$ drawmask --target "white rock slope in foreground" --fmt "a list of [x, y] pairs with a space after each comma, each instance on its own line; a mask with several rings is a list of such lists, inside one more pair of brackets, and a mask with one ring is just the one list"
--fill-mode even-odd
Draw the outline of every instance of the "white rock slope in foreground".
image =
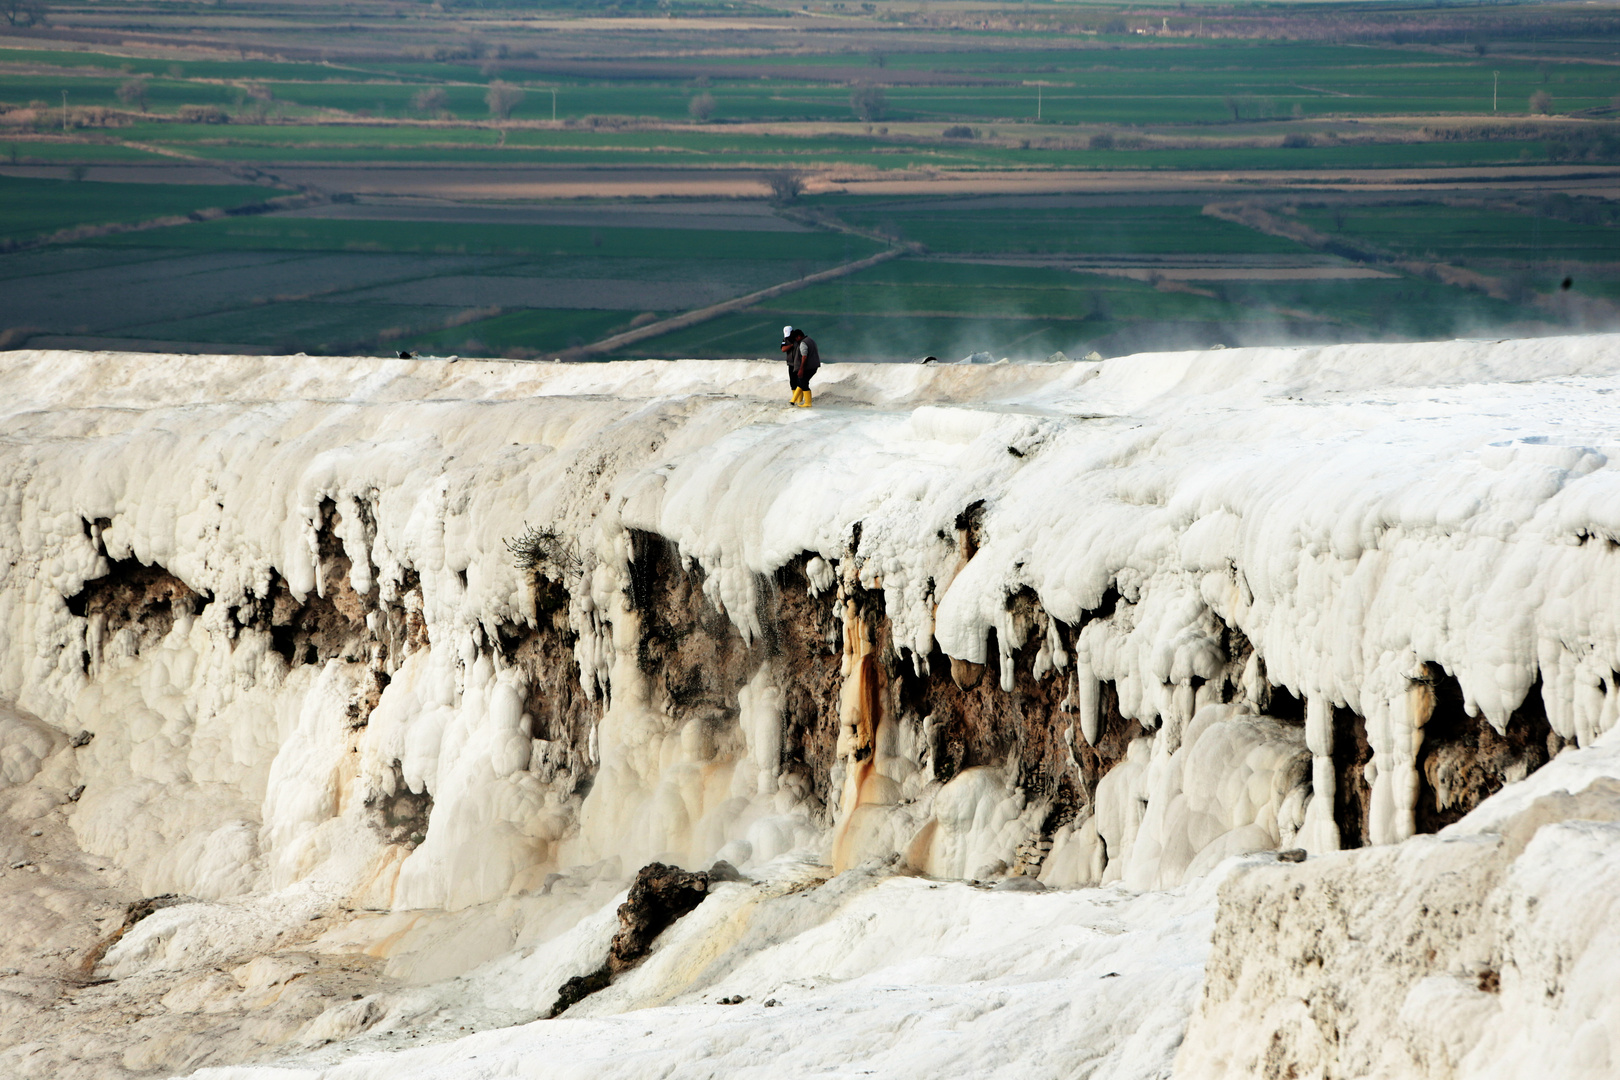
[[[1154, 354], [1086, 364], [949, 367], [828, 365], [812, 411], [787, 408], [778, 364], [699, 362], [544, 365], [20, 352], [0, 355], [6, 485], [0, 498], [0, 920], [0, 1071], [19, 1076], [385, 1077], [854, 1075], [1185, 1076], [1609, 1076], [1620, 1063], [1615, 997], [1620, 748], [1610, 748], [1620, 662], [1620, 337]], [[719, 858], [741, 869], [658, 938], [649, 957], [549, 1021], [560, 985], [603, 967], [629, 877], [651, 860], [702, 870]]]

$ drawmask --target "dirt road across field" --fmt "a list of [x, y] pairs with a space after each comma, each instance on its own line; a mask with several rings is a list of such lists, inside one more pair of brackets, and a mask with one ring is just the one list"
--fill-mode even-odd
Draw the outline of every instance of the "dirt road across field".
[[[1337, 191], [1533, 190], [1578, 192], [1620, 198], [1620, 166], [1323, 171], [1034, 171], [906, 173], [851, 176], [837, 171], [807, 177], [808, 192], [894, 196], [1068, 193], [1230, 192], [1286, 188]], [[331, 193], [428, 197], [461, 200], [501, 200], [693, 197], [756, 198], [770, 195], [767, 170], [673, 168], [591, 169], [537, 167], [289, 166], [272, 170], [284, 184]]]
[[[96, 164], [77, 166], [84, 169], [84, 179], [100, 182], [129, 183], [227, 185], [243, 183], [243, 178], [229, 167], [165, 162], [150, 164]], [[0, 175], [23, 178], [72, 179], [74, 166], [66, 165], [0, 165]]]
[[490, 167], [400, 166], [281, 166], [271, 170], [283, 183], [330, 193], [421, 197], [473, 201], [678, 197], [685, 198], [761, 198], [771, 194], [764, 170], [688, 169], [586, 169], [525, 166]]
[[904, 175], [849, 178], [815, 178], [807, 186], [811, 193], [835, 192], [871, 196], [1148, 192], [1232, 192], [1287, 188], [1332, 191], [1375, 191], [1509, 190], [1564, 191], [1620, 198], [1620, 167], [1607, 166], [1568, 167], [1454, 168], [1428, 169], [1193, 171], [1189, 170], [961, 172], [919, 176]]
[[282, 216], [357, 221], [378, 221], [591, 227], [599, 226], [797, 233], [809, 233], [815, 230], [777, 215], [771, 206], [760, 200], [727, 199], [572, 203], [540, 206], [379, 197], [366, 196], [358, 201], [323, 203], [291, 211]]
[[[813, 194], [836, 192], [870, 196], [1209, 193], [1246, 193], [1282, 189], [1346, 192], [1557, 191], [1620, 198], [1620, 167], [1594, 165], [1414, 169], [1201, 171], [1197, 170], [1091, 170], [853, 173], [839, 170], [807, 175], [807, 190]], [[760, 199], [770, 195], [769, 170], [685, 168], [587, 168], [526, 165], [300, 165], [262, 166], [262, 174], [286, 185], [320, 193], [465, 201], [519, 201], [626, 198]], [[241, 182], [217, 165], [166, 163], [149, 165], [90, 165], [84, 178], [118, 182], [203, 183]], [[0, 166], [3, 175], [69, 178], [69, 166]]]

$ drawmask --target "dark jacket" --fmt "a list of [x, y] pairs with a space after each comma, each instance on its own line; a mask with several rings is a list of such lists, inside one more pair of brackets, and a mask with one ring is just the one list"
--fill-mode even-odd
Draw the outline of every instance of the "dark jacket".
[[806, 335], [801, 335], [795, 341], [785, 342], [782, 348], [787, 355], [786, 359], [793, 371], [801, 379], [808, 380], [819, 368], [820, 361], [819, 352], [814, 340]]

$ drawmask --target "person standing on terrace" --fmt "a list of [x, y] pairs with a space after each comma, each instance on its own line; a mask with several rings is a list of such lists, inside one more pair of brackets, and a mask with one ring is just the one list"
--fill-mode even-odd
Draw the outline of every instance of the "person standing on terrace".
[[812, 407], [810, 380], [819, 367], [820, 359], [816, 343], [802, 330], [790, 326], [784, 326], [781, 351], [786, 354], [793, 404], [800, 407]]

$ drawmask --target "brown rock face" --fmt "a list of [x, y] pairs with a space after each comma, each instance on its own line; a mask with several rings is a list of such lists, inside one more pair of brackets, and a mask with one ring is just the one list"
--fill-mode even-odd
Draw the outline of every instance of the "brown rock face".
[[[234, 633], [249, 628], [270, 633], [272, 647], [292, 667], [338, 659], [348, 663], [365, 663], [374, 670], [372, 691], [353, 713], [357, 726], [363, 726], [390, 676], [409, 654], [430, 644], [422, 612], [423, 595], [418, 573], [406, 568], [398, 585], [396, 601], [383, 601], [375, 582], [365, 596], [356, 592], [349, 580], [353, 562], [337, 535], [344, 519], [329, 499], [322, 504], [317, 536], [320, 588], [298, 600], [280, 573], [272, 570], [264, 596], [247, 596], [228, 610]], [[380, 617], [374, 630], [366, 620], [374, 613]]]
[[737, 693], [765, 658], [764, 642], [745, 643], [729, 618], [704, 596], [705, 575], [698, 566], [684, 567], [675, 546], [656, 533], [632, 532], [631, 600], [642, 622], [636, 662], [648, 681], [650, 701], [671, 716], [712, 721], [711, 739], [727, 740], [737, 709]]
[[556, 1018], [583, 999], [606, 988], [611, 982], [611, 973], [609, 967], [605, 965], [588, 974], [571, 978], [559, 988], [558, 998], [547, 1014], [546, 1019]]
[[1371, 787], [1367, 782], [1365, 770], [1374, 755], [1369, 743], [1364, 718], [1347, 708], [1336, 705], [1333, 709], [1333, 759], [1336, 776], [1334, 817], [1340, 833], [1341, 848], [1348, 849], [1364, 847], [1370, 843]]
[[758, 637], [745, 643], [730, 618], [704, 595], [705, 574], [699, 565], [684, 566], [675, 545], [655, 534], [635, 530], [632, 534], [631, 599], [642, 621], [636, 661], [647, 679], [650, 701], [672, 718], [701, 720], [717, 753], [740, 749], [736, 724], [738, 692], [764, 664], [783, 695], [783, 734], [779, 768], [786, 782], [827, 805], [831, 772], [836, 761], [842, 630], [832, 593], [812, 596], [805, 568], [809, 555], [800, 556], [770, 576], [756, 580]]
[[586, 975], [573, 977], [559, 988], [558, 997], [547, 1017], [555, 1018], [586, 997], [606, 988], [617, 975], [635, 966], [643, 959], [658, 936], [674, 922], [698, 906], [706, 896], [710, 878], [708, 873], [684, 871], [655, 861], [643, 867], [638, 873], [626, 900], [617, 910], [620, 928], [612, 940], [607, 959], [601, 967]]
[[557, 751], [537, 769], [549, 783], [559, 770], [573, 774], [576, 794], [583, 797], [594, 779], [594, 767], [590, 765], [588, 747], [590, 732], [602, 714], [604, 701], [586, 696], [574, 650], [577, 638], [568, 623], [568, 595], [562, 584], [540, 576], [534, 580], [537, 626], [506, 624], [497, 627], [495, 646], [507, 663], [526, 673], [528, 691], [522, 707], [531, 719], [530, 735], [557, 745]]
[[805, 568], [807, 558], [803, 555], [777, 571], [764, 595], [762, 611], [773, 672], [783, 691], [783, 733], [780, 768], [785, 777], [791, 777], [825, 807], [830, 797], [830, 779], [837, 752], [839, 690], [841, 681], [842, 631], [833, 594], [811, 595]]
[[1430, 665], [1434, 680], [1435, 709], [1423, 731], [1423, 744], [1418, 761], [1421, 783], [1416, 812], [1417, 832], [1434, 832], [1460, 819], [1511, 780], [1521, 779], [1547, 762], [1564, 744], [1552, 730], [1546, 717], [1540, 683], [1533, 686], [1518, 710], [1511, 716], [1501, 736], [1482, 716], [1469, 717], [1464, 708], [1462, 691], [1455, 678]]
[[608, 966], [614, 975], [634, 966], [644, 957], [659, 934], [675, 921], [691, 911], [706, 897], [709, 875], [703, 871], [690, 872], [655, 861], [639, 870], [626, 901], [618, 909], [620, 928], [610, 946]]
[[[1084, 742], [1070, 670], [1042, 662], [1036, 678], [1037, 654], [1073, 655], [1079, 630], [1090, 621], [1114, 617], [1122, 598], [1112, 590], [1074, 626], [1053, 620], [1032, 589], [1007, 597], [1007, 610], [1025, 643], [1004, 657], [991, 630], [983, 665], [948, 657], [937, 648], [919, 659], [896, 646], [882, 590], [861, 587], [841, 559], [840, 586], [817, 593], [811, 586], [808, 551], [755, 582], [757, 635], [747, 642], [705, 591], [705, 572], [660, 534], [631, 532], [630, 598], [641, 623], [636, 655], [653, 706], [677, 723], [696, 722], [717, 760], [742, 753], [737, 694], [763, 667], [782, 699], [779, 779], [827, 825], [837, 804], [847, 811], [869, 796], [882, 801], [885, 785], [861, 783], [874, 768], [881, 731], [897, 734], [929, 778], [942, 783], [975, 766], [999, 767], [1029, 797], [1049, 807], [1026, 868], [1034, 871], [1055, 828], [1088, 813], [1099, 781], [1147, 731], [1120, 713], [1117, 689], [1107, 681], [1096, 687], [1096, 745]], [[355, 529], [328, 500], [315, 523], [321, 588], [298, 600], [274, 570], [263, 595], [228, 600], [228, 633], [263, 632], [290, 667], [336, 660], [356, 666], [350, 727], [361, 729], [406, 655], [428, 645], [421, 583], [413, 570], [362, 595], [351, 586], [351, 557], [340, 538]], [[529, 733], [549, 744], [530, 767], [546, 784], [569, 780], [573, 800], [584, 799], [595, 777], [589, 745], [606, 700], [587, 693], [575, 655], [576, 635], [569, 622], [571, 577], [547, 578], [535, 567], [535, 623], [497, 625], [482, 645], [527, 674]], [[1432, 689], [1432, 713], [1423, 731], [1415, 830], [1430, 833], [1458, 819], [1501, 786], [1540, 767], [1563, 745], [1549, 729], [1536, 688], [1500, 736], [1481, 718], [1466, 716], [1455, 680], [1434, 665], [1415, 684]], [[123, 560], [66, 602], [86, 623], [85, 668], [89, 671], [104, 641], [135, 652], [155, 646], [179, 619], [198, 614], [215, 599], [158, 567]], [[1345, 848], [1368, 844], [1370, 748], [1364, 719], [1341, 705], [1333, 708], [1334, 815]], [[1259, 694], [1250, 705], [1285, 724], [1304, 725], [1304, 701], [1265, 680], [1263, 661], [1240, 631], [1222, 626], [1220, 644], [1227, 661], [1208, 700], [1232, 700], [1249, 659], [1259, 665]], [[388, 794], [367, 797], [379, 830], [403, 845], [419, 843], [432, 802], [427, 793], [410, 793], [397, 779]], [[978, 551], [982, 505], [965, 510], [956, 523], [959, 567]], [[855, 526], [844, 560], [858, 559], [860, 528]], [[371, 529], [369, 507], [360, 506], [360, 532]], [[86, 533], [97, 538], [107, 522], [86, 522]], [[831, 787], [839, 775], [855, 776], [840, 793]], [[862, 646], [845, 657], [851, 633]]]
[[[354, 666], [355, 688], [347, 707], [351, 731], [364, 728], [396, 671], [408, 655], [429, 645], [419, 574], [406, 568], [392, 601], [383, 601], [375, 584], [364, 596], [353, 588], [349, 577], [353, 564], [338, 535], [343, 519], [332, 500], [324, 501], [316, 532], [321, 588], [298, 600], [280, 574], [272, 569], [264, 596], [249, 595], [227, 603], [227, 631], [234, 644], [244, 630], [269, 634], [271, 647], [292, 668], [338, 660]], [[82, 669], [91, 673], [111, 642], [137, 655], [160, 644], [181, 617], [197, 617], [216, 600], [208, 592], [189, 586], [160, 565], [146, 566], [133, 559], [109, 560], [109, 573], [85, 582], [79, 593], [64, 599], [71, 613], [86, 620]], [[395, 761], [392, 794], [372, 792], [366, 798], [372, 825], [393, 842], [413, 847], [422, 841], [432, 804], [431, 795], [407, 790]], [[565, 687], [579, 690], [573, 669], [548, 657], [547, 670], [562, 673]], [[85, 522], [86, 533], [97, 540], [108, 521]], [[370, 528], [369, 510], [361, 506], [362, 524]], [[367, 620], [376, 613], [375, 629]]]
[[[1146, 734], [1136, 721], [1123, 719], [1118, 710], [1118, 696], [1112, 683], [1102, 683], [1099, 698], [1099, 736], [1096, 746], [1087, 745], [1080, 734], [1078, 715], [1064, 710], [1071, 686], [1067, 672], [1052, 670], [1037, 680], [1033, 673], [1042, 635], [1034, 633], [1012, 654], [1012, 691], [1002, 690], [1002, 663], [993, 630], [986, 650], [986, 665], [967, 665], [936, 650], [923, 662], [921, 674], [910, 663], [888, 662], [886, 668], [896, 687], [896, 714], [902, 723], [927, 724], [929, 761], [934, 778], [945, 783], [967, 768], [989, 765], [1006, 767], [1029, 796], [1051, 800], [1051, 812], [1043, 831], [1047, 834], [1089, 805], [1101, 778], [1123, 758], [1132, 740]], [[1013, 598], [1014, 609], [1032, 624], [1047, 617], [1032, 593]], [[1058, 622], [1056, 631], [1066, 650], [1073, 651], [1074, 629]], [[964, 668], [978, 669], [970, 679], [962, 679]], [[886, 643], [887, 623], [878, 636]]]
[[[108, 642], [125, 629], [133, 633], [132, 647], [136, 653], [163, 640], [172, 629], [178, 613], [197, 614], [210, 600], [158, 565], [146, 566], [133, 559], [112, 561], [108, 574], [86, 582], [79, 593], [66, 600], [72, 614], [100, 623], [102, 640]], [[86, 649], [84, 664], [87, 669], [92, 658]]]

